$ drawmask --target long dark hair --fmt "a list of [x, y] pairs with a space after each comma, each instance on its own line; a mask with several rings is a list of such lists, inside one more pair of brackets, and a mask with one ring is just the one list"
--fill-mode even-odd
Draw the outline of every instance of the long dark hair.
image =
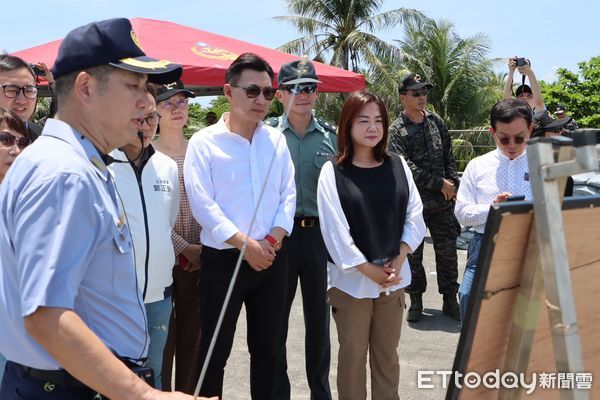
[[340, 114], [338, 125], [338, 136], [337, 140], [338, 146], [337, 165], [343, 165], [347, 166], [351, 164], [354, 154], [354, 147], [351, 136], [352, 124], [359, 112], [369, 103], [375, 103], [379, 108], [381, 114], [383, 126], [383, 136], [381, 140], [373, 149], [373, 156], [378, 161], [382, 161], [390, 158], [387, 149], [389, 120], [386, 108], [382, 100], [375, 94], [364, 92], [357, 92], [350, 95], [344, 104]]

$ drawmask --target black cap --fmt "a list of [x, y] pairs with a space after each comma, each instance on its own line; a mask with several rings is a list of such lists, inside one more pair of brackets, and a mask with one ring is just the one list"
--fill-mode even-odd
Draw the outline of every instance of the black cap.
[[157, 89], [157, 94], [156, 98], [157, 102], [165, 101], [173, 96], [178, 93], [182, 93], [186, 95], [186, 97], [191, 98], [197, 97], [193, 92], [185, 88], [181, 80], [177, 80], [177, 81], [161, 85]]
[[532, 94], [532, 90], [530, 86], [525, 84], [521, 84], [523, 85], [518, 86], [515, 92], [515, 96], [518, 97], [519, 97], [520, 94], [524, 92]]
[[423, 80], [418, 74], [414, 73], [410, 73], [403, 78], [400, 85], [399, 90], [402, 93], [408, 90], [418, 90], [424, 87], [430, 88], [434, 86], [433, 85]]
[[555, 114], [562, 113], [564, 113], [566, 111], [566, 107], [564, 105], [560, 104], [556, 105]]
[[291, 85], [307, 83], [322, 83], [318, 79], [313, 63], [309, 61], [306, 61], [302, 60], [296, 60], [282, 65], [278, 74], [278, 85]]
[[564, 117], [566, 118], [561, 118], [554, 120], [550, 123], [544, 126], [543, 127], [544, 131], [559, 131], [567, 124], [573, 120], [569, 117]]
[[142, 48], [129, 20], [124, 18], [116, 18], [92, 23], [76, 28], [67, 34], [60, 46], [52, 71], [55, 78], [60, 77], [72, 72], [103, 65], [108, 65], [134, 72], [148, 74], [148, 81], [154, 83], [163, 83], [176, 81], [181, 76], [182, 67], [169, 61], [147, 57]]

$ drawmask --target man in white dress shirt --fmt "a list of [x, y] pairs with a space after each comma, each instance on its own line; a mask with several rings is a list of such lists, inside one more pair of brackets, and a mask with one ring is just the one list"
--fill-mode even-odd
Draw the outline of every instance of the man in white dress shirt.
[[[247, 240], [244, 258], [200, 393], [212, 393], [221, 397], [224, 368], [231, 350], [237, 321], [243, 303], [246, 308], [249, 353], [251, 357], [251, 399], [269, 400], [274, 398], [277, 373], [277, 356], [279, 337], [284, 317], [287, 275], [285, 255], [280, 242], [292, 231], [296, 202], [294, 168], [283, 133], [262, 123], [276, 90], [272, 86], [273, 72], [268, 63], [254, 54], [244, 53], [233, 62], [227, 71], [223, 91], [231, 106], [231, 112], [224, 114], [218, 122], [194, 135], [189, 143], [184, 165], [184, 179], [193, 215], [203, 227], [200, 238], [203, 245], [199, 283], [202, 334], [200, 348], [200, 362], [204, 363], [226, 293], [242, 247]], [[256, 209], [256, 219], [252, 221]]]
[[464, 321], [468, 301], [490, 205], [506, 201], [509, 196], [524, 195], [526, 200], [532, 200], [526, 152], [526, 142], [532, 131], [532, 111], [527, 103], [518, 99], [506, 99], [495, 104], [491, 110], [490, 117], [491, 126], [490, 131], [496, 144], [497, 149], [471, 160], [464, 171], [457, 195], [457, 201], [455, 209], [456, 216], [461, 225], [474, 227], [476, 233], [469, 245], [466, 269], [459, 291], [461, 318]]

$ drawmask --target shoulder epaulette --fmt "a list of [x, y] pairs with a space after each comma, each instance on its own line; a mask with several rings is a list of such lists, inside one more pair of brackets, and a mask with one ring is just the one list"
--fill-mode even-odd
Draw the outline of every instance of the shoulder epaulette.
[[272, 127], [278, 127], [279, 123], [279, 117], [272, 117], [265, 120], [264, 121], [265, 124]]
[[316, 118], [317, 123], [322, 127], [329, 132], [336, 134], [337, 134], [337, 126], [333, 124], [328, 123], [327, 121], [322, 118]]

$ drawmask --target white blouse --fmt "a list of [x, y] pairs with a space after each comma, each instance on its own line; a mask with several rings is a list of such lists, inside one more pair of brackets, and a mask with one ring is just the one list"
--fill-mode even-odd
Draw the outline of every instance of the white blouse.
[[[402, 280], [398, 285], [388, 288], [384, 288], [370, 279], [355, 267], [368, 261], [355, 244], [350, 232], [350, 228], [346, 217], [343, 212], [336, 185], [334, 167], [330, 160], [322, 168], [318, 182], [317, 199], [320, 223], [323, 239], [334, 264], [328, 263], [328, 288], [335, 287], [356, 298], [378, 298], [381, 292], [394, 291], [408, 286], [411, 282], [411, 274], [408, 260], [404, 260], [400, 273]], [[413, 180], [411, 171], [402, 157], [402, 163], [407, 180], [409, 191], [409, 195], [401, 242], [405, 242], [409, 246], [411, 254], [423, 241], [426, 229], [422, 214], [423, 208], [420, 196]]]
[[479, 233], [483, 233], [490, 207], [499, 193], [508, 192], [514, 195], [524, 195], [526, 200], [532, 200], [531, 186], [529, 179], [529, 172], [526, 152], [515, 159], [511, 160], [496, 149], [470, 161], [463, 174], [457, 194], [457, 200], [455, 208], [456, 217], [462, 226], [471, 226]]

